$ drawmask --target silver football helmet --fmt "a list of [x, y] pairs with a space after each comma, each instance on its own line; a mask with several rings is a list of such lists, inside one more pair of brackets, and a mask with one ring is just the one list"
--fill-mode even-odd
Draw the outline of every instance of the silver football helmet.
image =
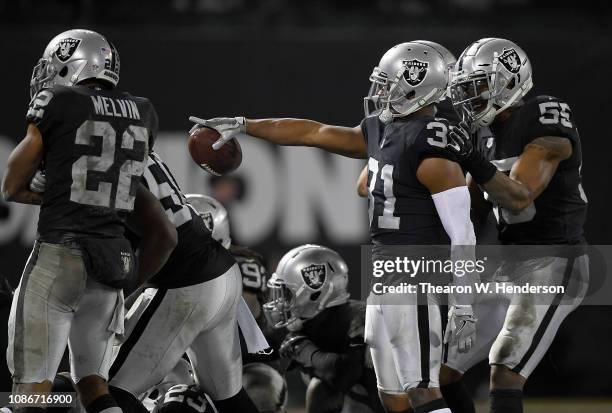
[[454, 66], [457, 60], [454, 54], [445, 47], [438, 43], [432, 41], [424, 40], [415, 40], [410, 43], [418, 43], [422, 44], [427, 45], [433, 48], [441, 54], [447, 67], [450, 69], [454, 68]]
[[[438, 43], [432, 41], [424, 40], [416, 40], [412, 43], [419, 43], [427, 45], [433, 48], [441, 54], [444, 60], [444, 62], [449, 71], [449, 75], [450, 77], [450, 72], [454, 67], [457, 60], [454, 54], [445, 47]], [[439, 100], [446, 99], [450, 94], [448, 88], [446, 88], [444, 95]]]
[[346, 303], [349, 298], [349, 294], [347, 290], [348, 278], [348, 268], [345, 262], [338, 253], [328, 248], [317, 245], [307, 244], [295, 248], [286, 253], [281, 259], [275, 272], [269, 280], [267, 284], [271, 300], [263, 305], [264, 312], [273, 327], [278, 328], [286, 327], [290, 330], [295, 331], [300, 329], [303, 321], [314, 317], [324, 309]]
[[372, 83], [368, 95], [364, 100], [364, 110], [367, 117], [370, 113], [371, 104], [376, 111], [380, 111], [379, 117], [384, 124], [390, 122], [393, 118], [406, 116], [430, 104], [438, 102], [445, 94], [447, 88], [449, 70], [441, 53], [432, 46], [419, 42], [407, 42], [395, 46], [386, 52], [380, 60], [379, 65], [375, 67], [370, 77]]
[[504, 39], [494, 38], [487, 38], [476, 41], [464, 50], [451, 73], [450, 90], [453, 105], [463, 114], [464, 118], [474, 131], [480, 128], [491, 124], [497, 114], [519, 102], [522, 97], [531, 89], [533, 85], [531, 64], [525, 52], [513, 42]]
[[33, 70], [30, 85], [30, 94], [32, 98], [42, 88], [58, 85], [72, 86], [87, 79], [100, 79], [115, 88], [119, 80], [120, 64], [119, 55], [113, 44], [100, 34], [89, 30], [76, 29], [64, 32], [53, 38], [47, 46], [42, 56]]
[[218, 241], [228, 250], [231, 244], [229, 217], [226, 208], [218, 201], [212, 197], [200, 194], [187, 194], [186, 197], [188, 201], [195, 209], [202, 218], [211, 232], [214, 239]]

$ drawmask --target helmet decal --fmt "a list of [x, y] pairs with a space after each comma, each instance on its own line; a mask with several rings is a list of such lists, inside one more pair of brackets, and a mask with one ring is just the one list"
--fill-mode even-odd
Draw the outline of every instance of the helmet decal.
[[67, 37], [69, 38], [62, 39], [58, 44], [55, 53], [58, 59], [59, 60], [64, 63], [68, 61], [74, 53], [78, 47], [82, 40], [73, 38]]
[[208, 230], [211, 232], [214, 230], [214, 220], [213, 216], [211, 212], [205, 212], [201, 214], [201, 216]]
[[513, 47], [509, 49], [504, 49], [502, 53], [499, 57], [500, 63], [510, 72], [514, 74], [518, 73], [520, 71], [522, 63], [518, 53]]
[[301, 269], [301, 274], [304, 281], [306, 285], [310, 288], [314, 290], [320, 289], [323, 285], [326, 279], [326, 266], [323, 264], [312, 264], [308, 266]]
[[417, 59], [410, 60], [404, 60], [403, 63], [406, 67], [404, 74], [404, 79], [412, 86], [416, 86], [420, 84], [425, 78], [427, 74], [429, 63], [420, 61]]

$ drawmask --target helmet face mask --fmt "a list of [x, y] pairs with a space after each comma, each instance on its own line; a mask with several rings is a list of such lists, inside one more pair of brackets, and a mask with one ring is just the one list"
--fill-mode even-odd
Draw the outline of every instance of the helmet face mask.
[[454, 82], [450, 89], [450, 93], [453, 104], [463, 115], [470, 123], [481, 114], [489, 108], [490, 97], [492, 94], [490, 84], [490, 77], [485, 71], [471, 75], [462, 81]]
[[32, 73], [30, 84], [30, 97], [33, 98], [38, 92], [45, 87], [44, 85], [51, 81], [55, 76], [57, 72], [55, 68], [47, 59], [41, 58], [38, 62], [34, 67]]
[[263, 305], [264, 314], [270, 324], [276, 329], [286, 327], [296, 320], [296, 316], [291, 313], [294, 305], [294, 297], [292, 292], [287, 286], [284, 281], [280, 280], [275, 273], [272, 278], [268, 281], [267, 285], [269, 297], [269, 301]]

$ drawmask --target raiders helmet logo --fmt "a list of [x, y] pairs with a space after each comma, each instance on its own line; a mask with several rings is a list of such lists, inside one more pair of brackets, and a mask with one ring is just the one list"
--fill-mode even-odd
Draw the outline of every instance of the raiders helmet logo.
[[201, 216], [208, 230], [212, 233], [212, 232], [214, 228], [214, 220], [211, 212], [206, 212], [202, 214], [201, 215]]
[[56, 55], [59, 60], [64, 63], [68, 61], [72, 56], [78, 47], [81, 41], [80, 39], [69, 38], [65, 38], [59, 42], [55, 52]]
[[308, 266], [301, 269], [301, 274], [303, 279], [307, 286], [314, 290], [320, 289], [325, 281], [326, 277], [326, 268], [324, 264], [312, 264]]
[[429, 64], [427, 62], [423, 62], [416, 59], [410, 60], [404, 60], [403, 63], [406, 67], [406, 69], [404, 72], [404, 79], [412, 86], [416, 86], [420, 84], [425, 78], [427, 74]]
[[519, 72], [522, 64], [521, 60], [518, 54], [514, 48], [504, 49], [502, 53], [498, 58], [500, 63], [509, 71], [514, 74]]

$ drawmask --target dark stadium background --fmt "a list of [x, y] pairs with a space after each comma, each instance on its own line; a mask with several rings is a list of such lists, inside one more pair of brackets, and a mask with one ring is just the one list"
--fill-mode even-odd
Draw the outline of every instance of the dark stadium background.
[[[305, 117], [341, 125], [356, 125], [362, 117], [362, 99], [369, 87], [368, 76], [382, 54], [395, 43], [416, 39], [437, 40], [458, 55], [468, 43], [482, 37], [504, 37], [515, 41], [529, 54], [534, 70], [534, 93], [555, 95], [570, 102], [582, 137], [584, 187], [590, 202], [586, 234], [591, 244], [612, 244], [611, 203], [612, 152], [611, 119], [612, 13], [607, 1], [483, 0], [362, 0], [310, 1], [288, 0], [218, 0], [120, 1], [0, 0], [0, 175], [4, 170], [7, 155], [24, 132], [24, 114], [29, 100], [28, 86], [31, 70], [51, 37], [69, 28], [88, 28], [102, 32], [114, 42], [121, 54], [121, 88], [151, 98], [159, 113], [161, 134], [157, 144], [187, 191], [209, 192], [213, 186], [219, 195], [235, 201], [228, 203], [237, 239], [269, 255], [270, 271], [285, 250], [309, 241], [334, 247], [345, 256], [352, 271], [352, 292], [359, 293], [359, 244], [366, 242], [366, 201], [356, 198], [354, 186], [362, 161], [344, 161], [315, 150], [285, 150], [243, 140], [245, 167], [234, 174], [236, 182], [210, 182], [209, 177], [189, 162], [183, 140], [190, 125], [187, 116], [244, 115], [248, 117]], [[612, 312], [609, 307], [581, 308], [568, 318], [551, 350], [526, 386], [527, 397], [612, 397], [610, 349], [612, 345]], [[34, 236], [36, 208], [0, 203], [0, 271], [16, 286]], [[486, 397], [486, 364], [469, 376], [476, 396]], [[10, 385], [4, 357], [0, 358], [0, 381], [3, 392]], [[6, 328], [0, 328], [0, 347], [6, 347]], [[2, 327], [8, 316], [8, 307], [1, 310]], [[291, 398], [298, 401], [302, 395], [294, 387]], [[259, 203], [254, 209], [247, 206], [255, 198]]]

